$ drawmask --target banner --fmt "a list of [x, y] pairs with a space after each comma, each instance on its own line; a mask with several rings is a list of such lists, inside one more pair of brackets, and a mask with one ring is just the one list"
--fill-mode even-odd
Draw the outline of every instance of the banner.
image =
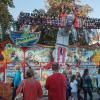
[[23, 32], [19, 33], [21, 32], [12, 32], [10, 37], [11, 37], [12, 42], [13, 41], [16, 46], [24, 47], [28, 47], [33, 45], [37, 43], [39, 41], [40, 37], [40, 33], [34, 33], [36, 32], [32, 33], [28, 33], [26, 34]]

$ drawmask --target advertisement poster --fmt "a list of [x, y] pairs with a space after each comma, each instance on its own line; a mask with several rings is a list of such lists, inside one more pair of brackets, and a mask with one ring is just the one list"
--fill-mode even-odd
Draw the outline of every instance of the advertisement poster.
[[6, 82], [7, 83], [11, 83], [12, 82], [15, 75], [15, 67], [14, 69], [15, 63], [9, 63], [8, 65], [7, 63], [6, 75], [5, 74], [6, 80], [5, 78]]
[[51, 48], [45, 48], [37, 46], [33, 46], [31, 49], [27, 50], [26, 54], [25, 55], [26, 61], [29, 66], [36, 68], [37, 67], [41, 67], [39, 66], [44, 67], [51, 61], [51, 50], [52, 52]]
[[23, 51], [19, 48], [12, 46], [12, 44], [6, 44], [5, 48], [2, 52], [3, 58], [4, 56], [4, 61], [9, 62], [7, 63], [12, 62], [20, 62], [24, 60], [24, 55]]
[[[89, 74], [94, 75], [92, 74], [97, 73], [97, 69], [99, 64], [100, 64], [100, 51], [96, 49], [94, 50], [95, 49], [81, 48], [69, 47], [71, 48], [67, 48], [67, 52], [66, 55], [62, 56], [64, 55], [62, 53], [64, 52], [60, 52], [61, 56], [60, 57], [60, 65], [62, 69], [63, 67], [63, 62], [61, 65], [62, 58], [64, 58], [65, 62], [64, 61], [65, 66], [64, 64], [65, 68], [67, 63], [68, 64], [72, 67], [72, 72], [75, 73], [76, 73], [77, 70], [78, 72], [77, 68], [80, 68], [81, 73], [83, 73], [83, 71], [86, 67], [87, 68], [90, 70], [93, 70], [89, 72], [91, 73]], [[54, 48], [53, 54], [54, 60], [56, 63], [59, 57], [57, 48], [55, 50]]]

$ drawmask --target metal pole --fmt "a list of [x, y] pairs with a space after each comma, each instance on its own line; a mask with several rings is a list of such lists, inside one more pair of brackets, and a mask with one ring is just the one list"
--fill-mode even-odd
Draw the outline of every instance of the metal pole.
[[23, 50], [24, 54], [24, 62], [23, 66], [24, 64], [23, 69], [23, 74], [24, 72], [23, 76], [24, 75], [23, 77], [25, 78], [25, 52], [27, 51]]

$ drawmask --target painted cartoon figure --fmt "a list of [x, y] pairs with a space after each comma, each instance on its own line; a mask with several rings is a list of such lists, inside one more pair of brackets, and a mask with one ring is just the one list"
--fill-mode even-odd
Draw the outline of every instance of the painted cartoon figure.
[[[58, 63], [62, 63], [64, 65], [66, 61], [67, 51], [67, 47], [69, 44], [69, 35], [72, 33], [74, 37], [73, 39], [75, 39], [72, 41], [76, 41], [77, 39], [77, 35], [76, 28], [75, 30], [73, 23], [74, 25], [74, 22], [75, 18], [74, 13], [71, 12], [70, 14], [62, 14], [64, 15], [60, 17], [62, 17], [62, 22], [64, 22], [65, 20], [66, 26], [67, 27], [60, 27], [57, 35], [56, 45], [57, 49], [56, 47], [57, 51], [56, 49], [57, 54], [56, 52], [57, 56], [58, 54], [57, 61]], [[66, 18], [66, 20], [63, 19]]]

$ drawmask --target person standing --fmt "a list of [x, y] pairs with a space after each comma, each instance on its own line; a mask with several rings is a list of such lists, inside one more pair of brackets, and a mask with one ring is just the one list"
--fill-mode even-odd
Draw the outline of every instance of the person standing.
[[77, 72], [76, 75], [76, 79], [78, 83], [78, 89], [77, 94], [78, 100], [83, 100], [83, 98], [80, 93], [82, 89], [82, 78], [79, 72]]
[[71, 79], [71, 84], [70, 82], [71, 86], [71, 90], [72, 100], [78, 100], [77, 95], [78, 88], [77, 87], [78, 83], [76, 79], [76, 76], [74, 74]]
[[16, 70], [15, 75], [13, 81], [13, 93], [12, 100], [14, 100], [14, 99], [16, 95], [16, 91], [21, 81], [21, 74], [20, 67], [22, 66], [18, 65], [17, 65], [15, 66]]
[[26, 70], [26, 74], [27, 78], [22, 81], [17, 90], [17, 93], [16, 94], [20, 93], [21, 88], [23, 91], [22, 90], [23, 94], [23, 100], [40, 100], [42, 98], [43, 94], [42, 87], [39, 81], [35, 79], [34, 78], [34, 73], [32, 69], [33, 68], [29, 68]]
[[100, 67], [98, 70], [98, 73], [96, 77], [97, 77], [97, 83], [98, 91], [99, 97], [100, 95]]
[[87, 94], [89, 94], [90, 98], [89, 100], [93, 100], [93, 96], [92, 91], [93, 90], [92, 81], [89, 74], [89, 70], [87, 69], [85, 69], [83, 75], [82, 80], [83, 78], [83, 90], [84, 96], [84, 100], [87, 100]]
[[71, 94], [71, 89], [72, 89], [68, 78], [67, 77], [67, 81], [66, 94], [66, 100], [70, 100]]
[[66, 64], [66, 67], [64, 71], [63, 72], [63, 73], [66, 77], [66, 74], [69, 81], [70, 82], [72, 75], [72, 70], [70, 65], [68, 64]]
[[47, 78], [46, 82], [46, 86], [45, 86], [48, 91], [48, 100], [66, 100], [66, 78], [64, 74], [63, 76], [63, 74], [59, 72], [60, 67], [58, 63], [54, 63], [52, 66], [53, 74]]

